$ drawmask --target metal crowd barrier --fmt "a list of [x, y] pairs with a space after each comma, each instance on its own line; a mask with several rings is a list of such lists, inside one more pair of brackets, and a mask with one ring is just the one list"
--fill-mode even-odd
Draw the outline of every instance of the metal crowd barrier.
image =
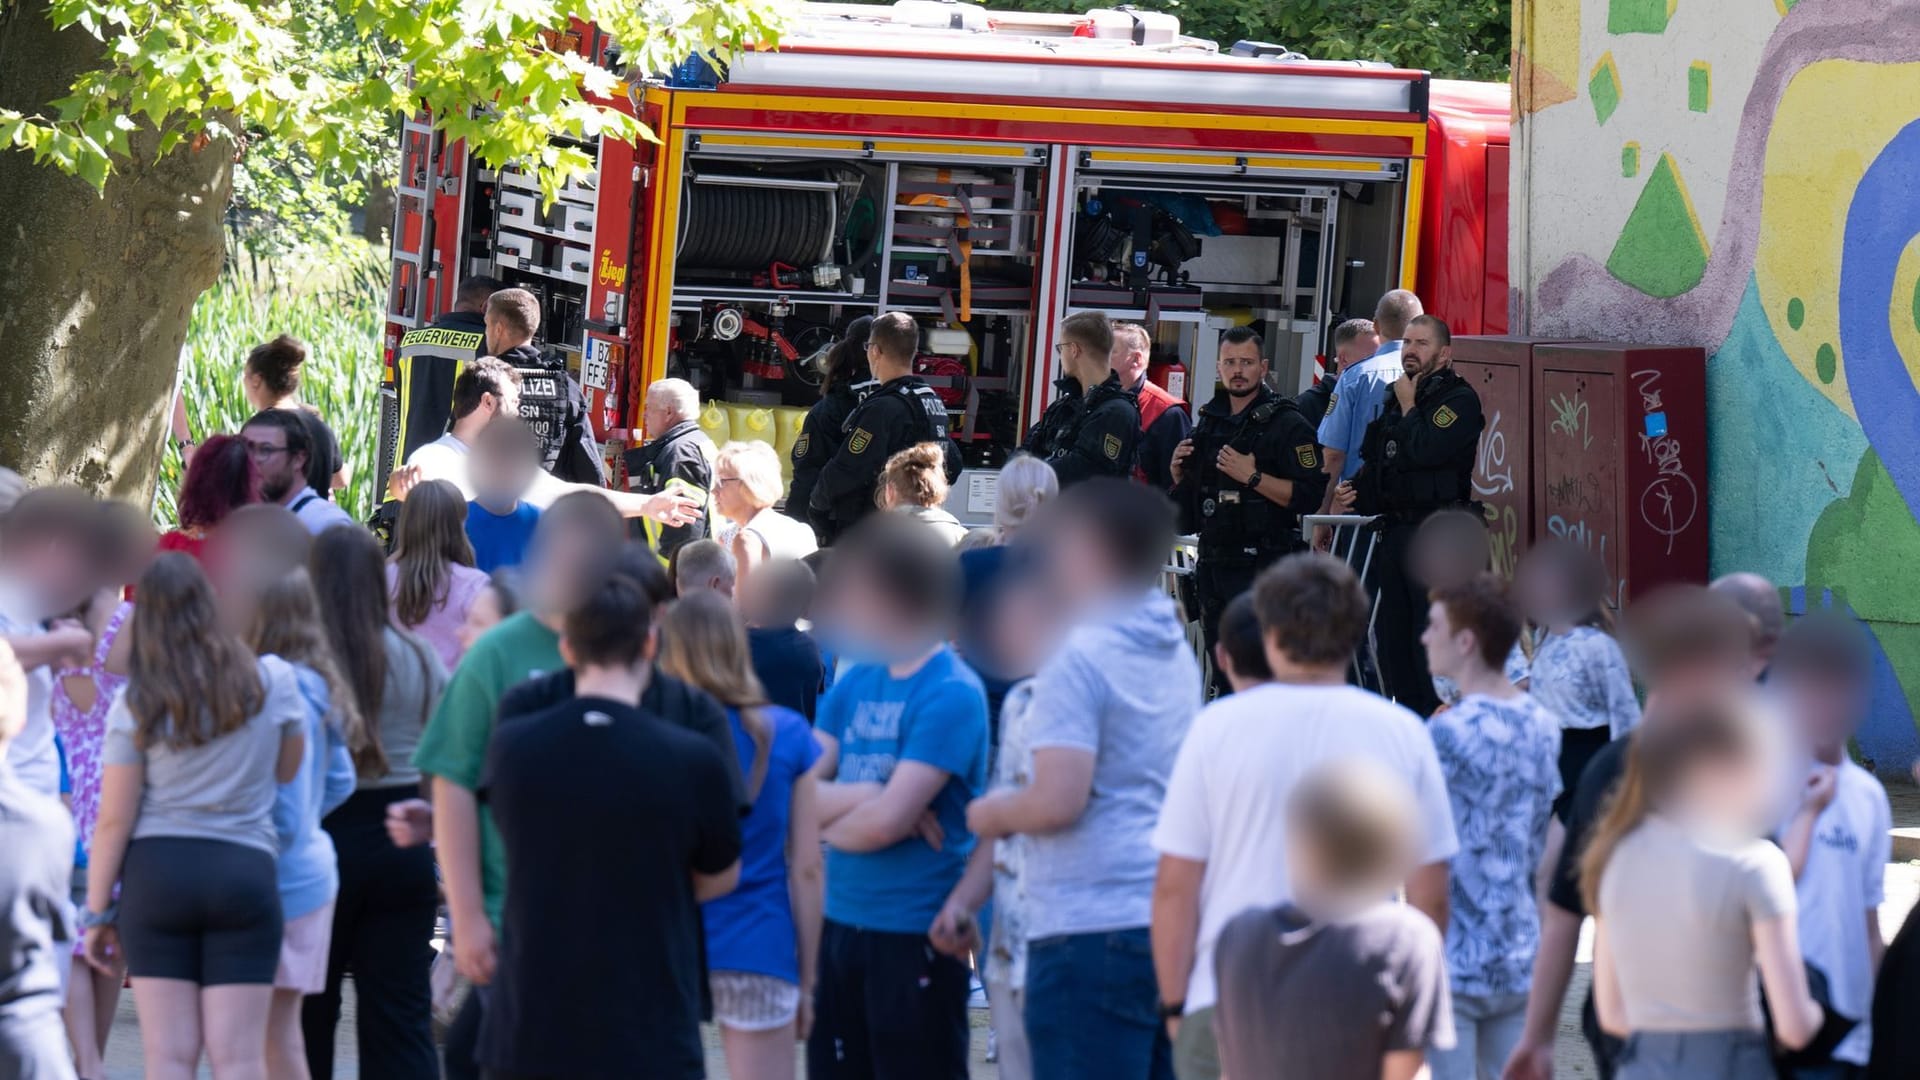
[[1183, 617], [1190, 646], [1200, 664], [1204, 687], [1211, 687], [1214, 669], [1214, 659], [1205, 647], [1200, 615], [1191, 585], [1197, 554], [1197, 537], [1192, 535], [1178, 537], [1164, 568], [1163, 586], [1179, 607]]
[[1373, 515], [1306, 515], [1301, 518], [1303, 534], [1310, 544], [1317, 527], [1327, 526], [1332, 532], [1329, 553], [1345, 562], [1358, 576], [1367, 592], [1370, 604], [1368, 627], [1362, 651], [1353, 658], [1352, 672], [1356, 685], [1384, 695], [1383, 681], [1379, 673], [1377, 639], [1375, 627], [1378, 604], [1378, 589], [1370, 574], [1379, 533], [1371, 527], [1376, 519]]

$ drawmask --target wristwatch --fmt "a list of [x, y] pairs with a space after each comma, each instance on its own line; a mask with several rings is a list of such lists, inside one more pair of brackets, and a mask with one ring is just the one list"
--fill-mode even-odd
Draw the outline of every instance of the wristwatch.
[[1184, 1000], [1175, 1002], [1158, 1002], [1156, 1008], [1158, 1017], [1162, 1022], [1183, 1017], [1185, 1006]]
[[104, 912], [95, 913], [88, 909], [82, 909], [79, 915], [79, 920], [83, 931], [101, 927], [113, 926], [117, 922], [118, 906], [116, 902], [110, 905]]
[[1256, 468], [1246, 482], [1246, 487], [1250, 489], [1257, 489], [1263, 479], [1263, 474]]

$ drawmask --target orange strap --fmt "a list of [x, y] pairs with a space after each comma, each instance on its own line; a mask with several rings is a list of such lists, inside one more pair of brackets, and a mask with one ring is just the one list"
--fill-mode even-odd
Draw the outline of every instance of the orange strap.
[[[960, 320], [964, 322], [971, 319], [971, 302], [972, 286], [970, 269], [973, 244], [970, 238], [959, 241], [961, 257], [959, 269], [960, 285]], [[960, 229], [965, 230], [971, 225], [970, 215], [963, 214], [957, 219]]]

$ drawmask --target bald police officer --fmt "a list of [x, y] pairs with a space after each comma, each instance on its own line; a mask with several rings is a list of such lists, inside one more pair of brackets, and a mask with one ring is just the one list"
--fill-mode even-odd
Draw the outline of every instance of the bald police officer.
[[1409, 321], [1401, 350], [1403, 375], [1391, 385], [1383, 411], [1368, 427], [1361, 451], [1364, 465], [1338, 501], [1351, 494], [1356, 512], [1377, 516], [1378, 545], [1373, 554], [1370, 583], [1376, 590], [1376, 636], [1381, 674], [1387, 695], [1426, 717], [1438, 707], [1420, 638], [1426, 627], [1428, 604], [1424, 584], [1414, 579], [1407, 564], [1411, 541], [1421, 520], [1439, 509], [1472, 505], [1471, 478], [1484, 421], [1481, 402], [1472, 385], [1453, 370], [1450, 327], [1438, 317], [1423, 315]]
[[1080, 311], [1063, 320], [1060, 329], [1061, 341], [1055, 346], [1064, 373], [1055, 383], [1059, 394], [1030, 433], [1023, 449], [1054, 467], [1061, 489], [1095, 476], [1131, 477], [1140, 437], [1139, 410], [1133, 395], [1123, 388], [1109, 361], [1115, 334], [1106, 314]]
[[[1313, 427], [1293, 402], [1279, 396], [1265, 383], [1269, 368], [1259, 334], [1240, 326], [1223, 334], [1217, 358], [1222, 389], [1202, 408], [1192, 436], [1178, 445], [1172, 459], [1173, 497], [1181, 512], [1181, 531], [1199, 535], [1193, 581], [1208, 656], [1213, 655], [1221, 614], [1235, 597], [1249, 588], [1259, 572], [1286, 554], [1305, 548], [1298, 517], [1320, 507], [1328, 478], [1322, 470]], [[1223, 672], [1215, 671], [1214, 684], [1217, 693], [1228, 692]]]
[[938, 442], [944, 447], [948, 483], [958, 478], [961, 468], [959, 449], [949, 436], [947, 409], [935, 391], [912, 371], [920, 340], [919, 326], [906, 313], [892, 312], [872, 320], [866, 347], [871, 373], [882, 382], [845, 420], [843, 441], [823, 468], [809, 500], [809, 519], [822, 543], [828, 543], [875, 509], [875, 486], [887, 459], [898, 451], [923, 442]]

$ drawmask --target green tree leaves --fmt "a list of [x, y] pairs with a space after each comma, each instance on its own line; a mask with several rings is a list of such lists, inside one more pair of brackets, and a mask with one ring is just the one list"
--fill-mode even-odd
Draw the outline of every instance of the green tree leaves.
[[42, 12], [59, 28], [76, 28], [105, 44], [100, 66], [74, 80], [70, 93], [34, 115], [0, 107], [0, 144], [103, 189], [130, 152], [126, 133], [146, 124], [161, 132], [160, 153], [232, 138], [239, 149], [238, 203], [324, 219], [391, 159], [397, 119], [423, 108], [448, 135], [466, 138], [472, 151], [491, 164], [529, 162], [548, 195], [591, 164], [579, 151], [550, 152], [549, 136], [641, 138], [638, 122], [610, 105], [624, 90], [619, 76], [579, 53], [579, 39], [567, 33], [576, 20], [593, 23], [620, 43], [625, 64], [639, 73], [662, 72], [695, 52], [723, 55], [776, 38], [785, 18], [776, 0], [262, 0], [52, 0]]
[[[1140, 8], [1165, 11], [1181, 18], [1183, 34], [1219, 41], [1223, 49], [1244, 38], [1284, 45], [1316, 59], [1384, 61], [1401, 67], [1430, 70], [1439, 77], [1505, 81], [1509, 74], [1511, 3], [1504, 0], [1175, 0], [1145, 0]], [[996, 0], [988, 5], [1031, 11], [1087, 10], [1114, 6], [1116, 0]]]

